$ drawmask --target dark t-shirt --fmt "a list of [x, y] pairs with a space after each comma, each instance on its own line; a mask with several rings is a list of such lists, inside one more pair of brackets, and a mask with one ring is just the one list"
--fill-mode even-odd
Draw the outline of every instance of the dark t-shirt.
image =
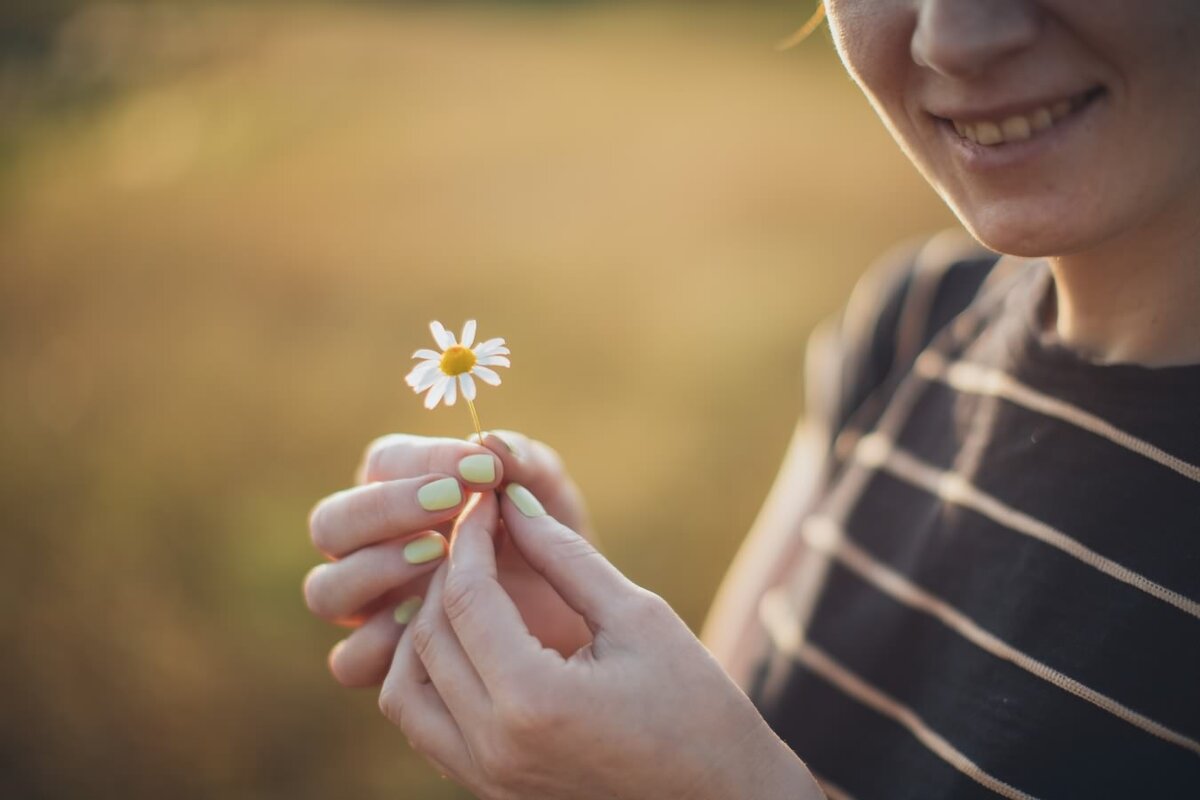
[[830, 419], [830, 478], [801, 528], [804, 546], [787, 582], [764, 596], [760, 616], [772, 642], [745, 687], [770, 724], [813, 770], [833, 798], [1010, 798], [1200, 797], [1200, 366], [1155, 369], [1093, 364], [1044, 339], [1040, 321], [1053, 299], [1052, 276], [1044, 263], [1000, 261], [985, 254], [924, 270], [896, 270], [874, 309], [875, 323], [851, 335]]

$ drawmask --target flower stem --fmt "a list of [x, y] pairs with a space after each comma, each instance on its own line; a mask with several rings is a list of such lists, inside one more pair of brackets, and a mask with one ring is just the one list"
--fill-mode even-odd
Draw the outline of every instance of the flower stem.
[[471, 414], [475, 429], [479, 439], [479, 444], [483, 445], [483, 435], [478, 414], [473, 403], [470, 399], [466, 399], [467, 405]]

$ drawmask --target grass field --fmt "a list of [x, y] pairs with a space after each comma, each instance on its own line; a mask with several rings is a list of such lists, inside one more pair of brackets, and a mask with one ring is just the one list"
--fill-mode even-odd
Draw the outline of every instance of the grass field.
[[471, 428], [464, 408], [426, 412], [401, 383], [413, 348], [426, 345], [428, 320], [479, 319], [482, 334], [508, 337], [515, 359], [503, 387], [480, 392], [484, 426], [520, 428], [555, 445], [586, 492], [607, 553], [633, 578], [661, 593], [698, 627], [717, 581], [761, 501], [799, 411], [802, 344], [815, 321], [836, 311], [867, 262], [899, 239], [949, 225], [950, 217], [901, 156], [838, 65], [826, 34], [785, 55], [771, 49], [804, 15], [781, 5], [408, 6], [93, 6], [67, 24], [47, 62], [8, 75], [8, 90], [23, 103], [3, 124], [7, 150], [0, 178], [0, 502], [5, 530], [0, 588], [11, 612], [0, 628], [9, 653], [0, 663], [10, 705], [0, 724], [0, 764], [13, 797], [446, 798], [462, 796], [408, 753], [403, 738], [377, 715], [373, 694], [341, 691], [326, 674], [323, 656], [338, 634], [303, 610], [299, 580], [315, 559], [304, 524], [313, 501], [346, 484], [364, 443], [387, 430], [461, 436]]

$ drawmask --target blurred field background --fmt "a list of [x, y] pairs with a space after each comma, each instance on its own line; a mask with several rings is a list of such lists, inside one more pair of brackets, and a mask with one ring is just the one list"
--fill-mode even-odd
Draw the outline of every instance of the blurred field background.
[[812, 11], [808, 3], [101, 4], [61, 2], [5, 7], [0, 39], [0, 472], [3, 712], [0, 723], [0, 795], [17, 798], [462, 798], [408, 752], [402, 736], [378, 716], [373, 693], [338, 689], [323, 662], [339, 633], [306, 614], [298, 587], [317, 557], [307, 542], [306, 513], [319, 496], [346, 485], [365, 442], [388, 430], [462, 436], [471, 429], [465, 408], [426, 411], [402, 383], [412, 349], [427, 345], [427, 321], [479, 318], [482, 335], [508, 337], [515, 359], [502, 387], [480, 392], [484, 426], [520, 428], [557, 446], [586, 492], [607, 552], [630, 576], [664, 595], [697, 628], [723, 570], [762, 500], [799, 411], [803, 340], [816, 321], [836, 311], [866, 264], [897, 240], [946, 226], [951, 219], [895, 148], [836, 61], [827, 32], [783, 55], [772, 48]]

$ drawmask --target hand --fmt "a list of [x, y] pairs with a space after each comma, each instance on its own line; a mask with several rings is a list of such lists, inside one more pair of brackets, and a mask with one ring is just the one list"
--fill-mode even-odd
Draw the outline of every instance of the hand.
[[[426, 602], [401, 641], [379, 697], [382, 711], [436, 767], [483, 798], [498, 800], [546, 798], [817, 798], [824, 797], [799, 760], [769, 728], [745, 696], [662, 599], [628, 581], [581, 536], [542, 511], [535, 498], [510, 484], [502, 501], [485, 494], [459, 519], [449, 563], [437, 569]], [[542, 646], [526, 627], [520, 613], [499, 582], [491, 537], [501, 524], [500, 514], [514, 543], [530, 563], [587, 622], [594, 636], [592, 644], [567, 657]]]
[[[314, 509], [309, 521], [313, 543], [333, 561], [313, 568], [303, 582], [308, 608], [321, 617], [356, 629], [330, 651], [329, 664], [334, 677], [346, 687], [379, 685], [386, 673], [404, 625], [393, 615], [399, 605], [410, 611], [425, 592], [430, 575], [447, 553], [446, 537], [471, 492], [490, 492], [508, 477], [538, 487], [559, 512], [586, 525], [581, 498], [552, 449], [514, 432], [486, 433], [483, 447], [473, 442], [396, 434], [379, 439], [368, 448], [357, 474], [359, 486], [324, 498]], [[590, 641], [590, 634], [582, 621], [527, 563], [501, 530], [496, 545], [501, 582], [517, 603], [531, 630], [547, 645], [569, 653]], [[440, 481], [447, 494], [432, 512], [421, 506], [421, 490]], [[463, 458], [474, 457], [484, 471], [460, 473]]]

